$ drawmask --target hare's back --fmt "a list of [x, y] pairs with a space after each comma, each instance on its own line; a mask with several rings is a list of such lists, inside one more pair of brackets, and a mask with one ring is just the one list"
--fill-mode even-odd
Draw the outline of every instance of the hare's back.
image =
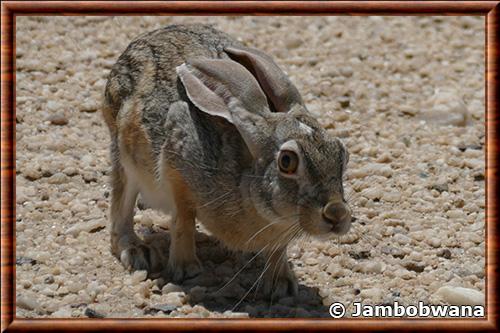
[[159, 124], [163, 124], [170, 104], [180, 99], [177, 83], [176, 67], [184, 63], [187, 59], [199, 57], [220, 58], [227, 57], [223, 51], [224, 47], [238, 43], [226, 34], [206, 25], [172, 25], [141, 35], [131, 42], [127, 48], [121, 55], [111, 70], [105, 90], [105, 118], [113, 133], [113, 127], [117, 126], [116, 121], [118, 114], [126, 101], [131, 99], [136, 108], [140, 109], [142, 124], [146, 129], [155, 149], [163, 141], [161, 129]]
[[224, 56], [223, 48], [228, 45], [234, 44], [233, 40], [227, 35], [209, 26], [201, 25], [172, 25], [142, 35], [132, 41], [116, 62], [111, 71], [106, 89], [106, 99], [112, 105], [121, 103], [134, 94], [144, 94], [157, 90], [167, 95], [176, 95], [176, 75], [175, 68], [190, 58], [201, 57], [219, 58]]

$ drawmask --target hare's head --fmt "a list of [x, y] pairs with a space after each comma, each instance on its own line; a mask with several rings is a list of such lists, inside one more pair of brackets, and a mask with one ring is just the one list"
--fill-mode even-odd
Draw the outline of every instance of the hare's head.
[[349, 230], [351, 222], [351, 211], [345, 200], [342, 180], [348, 159], [348, 153], [342, 142], [336, 138], [330, 137], [314, 118], [308, 113], [296, 88], [268, 55], [256, 50], [242, 47], [232, 47], [224, 49], [231, 59], [194, 59], [178, 67], [177, 71], [189, 99], [198, 109], [209, 114], [222, 117], [234, 125], [240, 134], [253, 160], [252, 166], [247, 170], [242, 170], [242, 184], [248, 198], [257, 212], [271, 223], [282, 223], [295, 224], [310, 234], [344, 234]]

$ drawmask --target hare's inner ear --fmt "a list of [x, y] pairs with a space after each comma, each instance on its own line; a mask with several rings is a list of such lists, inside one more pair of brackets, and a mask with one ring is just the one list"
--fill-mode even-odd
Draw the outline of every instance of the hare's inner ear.
[[241, 65], [231, 60], [197, 59], [187, 62], [176, 69], [190, 101], [200, 110], [211, 115], [223, 117], [235, 125], [253, 156], [258, 156], [261, 149], [262, 138], [266, 136], [268, 126], [265, 119], [266, 114], [269, 114], [269, 108], [266, 97], [253, 75]]
[[186, 90], [189, 99], [201, 110], [210, 114], [219, 115], [229, 120], [232, 118], [226, 115], [229, 111], [228, 107], [230, 103], [238, 103], [242, 105], [244, 109], [251, 113], [260, 114], [268, 110], [267, 100], [258, 83], [248, 70], [236, 62], [229, 60], [201, 59], [195, 59], [177, 67], [177, 72]]
[[200, 78], [192, 74], [185, 64], [177, 67], [177, 72], [185, 88], [187, 96], [194, 105], [199, 109], [211, 115], [223, 117], [232, 123], [232, 118], [227, 105], [226, 104], [223, 99], [205, 85], [200, 79]]
[[302, 99], [297, 89], [289, 79], [285, 73], [279, 68], [270, 56], [258, 50], [250, 48], [237, 46], [224, 48], [224, 50], [231, 58], [245, 66], [257, 79], [262, 88], [277, 112], [288, 112], [296, 104], [303, 105]]

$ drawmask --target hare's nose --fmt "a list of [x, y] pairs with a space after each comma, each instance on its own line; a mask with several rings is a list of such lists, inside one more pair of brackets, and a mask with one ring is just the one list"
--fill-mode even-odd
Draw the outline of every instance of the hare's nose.
[[323, 218], [334, 226], [345, 221], [350, 221], [350, 214], [349, 210], [346, 205], [342, 202], [331, 202], [324, 206], [323, 213]]

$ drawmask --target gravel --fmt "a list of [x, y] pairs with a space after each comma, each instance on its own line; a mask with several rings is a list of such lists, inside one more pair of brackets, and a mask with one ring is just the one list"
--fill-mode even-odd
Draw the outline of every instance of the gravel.
[[[352, 302], [414, 304], [484, 304], [485, 274], [484, 93], [484, 17], [48, 17], [22, 16], [16, 18], [16, 149], [16, 214], [16, 315], [20, 317], [234, 317], [328, 317], [328, 306], [335, 301], [346, 304], [349, 315], [353, 310]], [[129, 273], [110, 252], [108, 219], [109, 197], [109, 135], [99, 110], [106, 78], [114, 61], [136, 35], [165, 25], [185, 22], [208, 22], [239, 39], [272, 55], [297, 85], [309, 109], [331, 133], [343, 139], [351, 154], [346, 180], [346, 195], [357, 219], [351, 232], [337, 240], [305, 238], [290, 245], [289, 256], [299, 281], [299, 296], [266, 301], [258, 288], [247, 293], [265, 266], [260, 256], [244, 267], [254, 254], [229, 252], [200, 227], [197, 236], [198, 253], [204, 266], [204, 273], [179, 285], [139, 272]], [[170, 217], [149, 209], [136, 210], [136, 231], [168, 254], [168, 232]]]

